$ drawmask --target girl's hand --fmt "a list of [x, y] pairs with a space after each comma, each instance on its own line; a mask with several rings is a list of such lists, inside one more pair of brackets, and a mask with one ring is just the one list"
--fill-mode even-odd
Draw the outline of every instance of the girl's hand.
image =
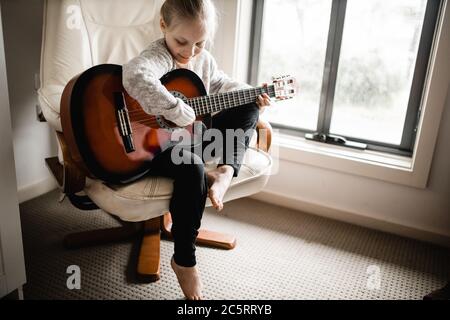
[[264, 110], [266, 106], [267, 107], [272, 105], [272, 101], [270, 97], [265, 93], [259, 96], [258, 97], [256, 102], [259, 107], [261, 114]]

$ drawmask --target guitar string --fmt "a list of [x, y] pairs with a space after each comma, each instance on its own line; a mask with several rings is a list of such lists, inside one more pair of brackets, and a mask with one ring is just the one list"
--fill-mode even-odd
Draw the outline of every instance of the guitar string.
[[[212, 106], [191, 105], [196, 112], [196, 116], [200, 116], [208, 114], [230, 108], [250, 103], [255, 101], [254, 97], [250, 100], [241, 100], [236, 104], [229, 106], [229, 103], [225, 104], [220, 103], [216, 103], [216, 106], [210, 107]], [[131, 121], [145, 124], [154, 125], [159, 123], [156, 119], [148, 119], [148, 117], [156, 117], [156, 115], [147, 114], [144, 110], [136, 110], [134, 111], [130, 111], [128, 112]], [[137, 115], [134, 117], [132, 116]]]
[[[143, 125], [156, 126], [154, 125], [159, 126], [159, 123], [157, 119], [155, 118], [158, 116], [154, 115], [147, 114], [143, 114], [139, 117], [130, 117], [130, 119], [131, 123], [135, 123]], [[195, 116], [201, 116], [209, 114], [209, 112], [205, 112], [207, 113], [198, 114]], [[141, 113], [143, 112], [142, 110]]]
[[[143, 124], [147, 124], [151, 125], [158, 124], [158, 120], [148, 117], [157, 117], [157, 115], [148, 114], [143, 111], [139, 110], [134, 113], [133, 112], [129, 112], [130, 117], [130, 121]], [[217, 109], [213, 109], [197, 110], [196, 115], [197, 117], [200, 116], [206, 115], [211, 113], [214, 112], [227, 109], [233, 107], [229, 107], [223, 106], [222, 107]], [[241, 104], [246, 104], [251, 102], [245, 102], [245, 101]], [[194, 106], [194, 110], [197, 109], [201, 109], [199, 108], [195, 108]], [[132, 117], [134, 116], [132, 115], [138, 115], [136, 116]]]
[[[245, 98], [234, 101], [206, 101], [202, 102], [194, 101], [187, 101], [188, 105], [190, 105], [194, 110], [199, 111], [195, 113], [203, 113], [205, 114], [214, 112], [229, 108], [231, 108], [230, 104], [233, 106], [237, 106], [250, 103], [256, 101], [256, 97]], [[140, 110], [132, 110], [127, 112], [129, 115], [133, 115], [141, 113], [146, 111]]]
[[[259, 95], [258, 90], [262, 93], [266, 93], [273, 94], [275, 91], [273, 86], [268, 87], [253, 88], [240, 91], [236, 93], [226, 93], [213, 96], [197, 97], [191, 99], [192, 105], [198, 116], [199, 116], [229, 108], [254, 102]], [[142, 110], [135, 110], [127, 112], [131, 116], [131, 125], [138, 125], [140, 128], [133, 130], [138, 130], [154, 126], [160, 127], [157, 118], [147, 119], [147, 117], [157, 117], [154, 115], [148, 114]], [[140, 117], [132, 117], [132, 116], [140, 113]], [[245, 97], [245, 93], [249, 93], [249, 97]], [[263, 90], [261, 89], [267, 89], [267, 93]], [[223, 101], [219, 101], [221, 97]], [[228, 106], [231, 102], [232, 106]], [[210, 105], [214, 103], [214, 107]], [[201, 105], [203, 104], [210, 104], [208, 105]], [[120, 127], [117, 124], [116, 127]]]
[[[230, 101], [226, 103], [220, 102], [216, 102], [212, 101], [214, 105], [203, 106], [203, 105], [196, 103], [191, 103], [191, 106], [194, 110], [198, 116], [210, 113], [215, 112], [234, 107], [241, 105], [243, 105], [254, 102], [256, 99], [256, 97], [250, 97], [248, 98], [243, 98], [238, 100], [238, 103]], [[132, 110], [127, 112], [131, 116], [136, 115], [138, 116], [132, 119], [136, 121], [144, 120], [148, 116], [153, 116], [147, 113], [143, 110]]]
[[[159, 122], [156, 118], [158, 116], [154, 115], [148, 114], [143, 114], [139, 117], [130, 117], [130, 120], [132, 124], [139, 124], [145, 126], [156, 127], [160, 127]], [[205, 112], [201, 114], [197, 114], [197, 117], [200, 116], [206, 115], [212, 113], [210, 112]], [[207, 110], [209, 111], [216, 112], [213, 110]], [[138, 111], [142, 113], [146, 111]], [[148, 117], [152, 117], [153, 118], [148, 118]], [[245, 103], [246, 102], [242, 103], [245, 104]]]
[[[263, 91], [263, 87], [259, 88], [255, 88], [238, 91], [235, 93], [224, 93], [216, 95], [191, 98], [187, 100], [195, 105], [195, 108], [202, 109], [201, 111], [210, 111], [214, 112], [220, 110], [208, 110], [215, 107], [208, 105], [212, 104], [219, 107], [220, 109], [231, 103], [236, 103], [236, 102], [244, 104], [253, 102], [260, 94], [256, 91], [261, 89], [261, 93], [268, 93], [274, 95], [275, 91], [273, 86], [267, 88], [267, 92]], [[135, 110], [133, 111], [129, 111], [129, 114], [138, 113], [142, 110]], [[245, 93], [249, 93], [251, 94], [245, 97]], [[247, 102], [248, 99], [253, 100]]]

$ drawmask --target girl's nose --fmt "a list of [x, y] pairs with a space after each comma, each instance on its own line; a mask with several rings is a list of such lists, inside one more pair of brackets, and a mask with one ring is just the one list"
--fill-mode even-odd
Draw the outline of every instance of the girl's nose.
[[193, 57], [195, 54], [195, 46], [191, 46], [193, 47], [188, 48], [186, 54], [187, 52], [187, 56], [185, 57]]

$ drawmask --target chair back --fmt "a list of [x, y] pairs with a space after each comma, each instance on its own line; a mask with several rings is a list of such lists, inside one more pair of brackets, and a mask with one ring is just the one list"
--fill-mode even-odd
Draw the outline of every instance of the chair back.
[[52, 127], [61, 132], [59, 105], [63, 89], [71, 78], [93, 66], [104, 63], [109, 63], [122, 65], [138, 55], [153, 41], [162, 36], [159, 26], [159, 10], [164, 0], [46, 0], [44, 6], [40, 77], [41, 86], [38, 92], [40, 104], [45, 117]]

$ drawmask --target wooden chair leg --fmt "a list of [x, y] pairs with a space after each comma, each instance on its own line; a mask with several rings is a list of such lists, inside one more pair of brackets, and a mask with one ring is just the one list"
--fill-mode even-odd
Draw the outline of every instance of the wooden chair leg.
[[[201, 245], [229, 250], [235, 248], [236, 244], [236, 238], [230, 235], [201, 229], [197, 238], [196, 244]], [[163, 235], [167, 238], [171, 239], [173, 238], [171, 233], [172, 221], [170, 213], [166, 213], [161, 220], [161, 228]]]
[[144, 233], [141, 244], [140, 251], [138, 259], [137, 276], [140, 281], [147, 282], [154, 282], [160, 279], [160, 230], [161, 218], [157, 217], [147, 221], [144, 224]]

